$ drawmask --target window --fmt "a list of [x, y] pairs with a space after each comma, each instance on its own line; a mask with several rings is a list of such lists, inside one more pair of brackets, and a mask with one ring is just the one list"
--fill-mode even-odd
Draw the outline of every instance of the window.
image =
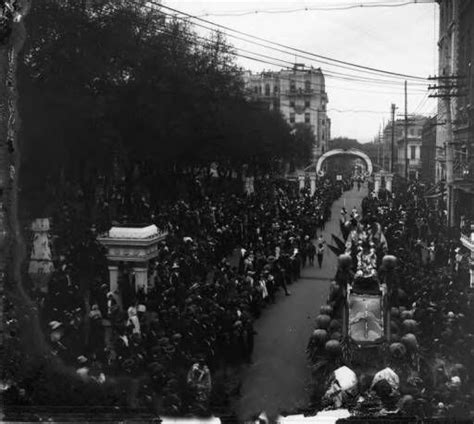
[[291, 100], [290, 102], [290, 106], [291, 108], [295, 108], [295, 101]]
[[410, 146], [410, 159], [416, 159], [416, 146]]
[[321, 119], [323, 120], [321, 122], [322, 126], [325, 126], [325, 121], [326, 123], [325, 119]]
[[278, 91], [278, 87], [276, 84], [274, 87], [274, 93], [277, 93]]
[[296, 113], [292, 112], [291, 111], [289, 119], [291, 124], [295, 123], [295, 114]]
[[305, 108], [310, 108], [310, 101], [309, 100], [305, 100]]
[[255, 85], [254, 90], [255, 94], [258, 94], [258, 87], [256, 86]]
[[305, 82], [305, 91], [310, 91], [311, 89], [311, 81], [307, 80]]
[[267, 84], [265, 84], [265, 94], [266, 96], [270, 96], [270, 86], [267, 82]]
[[292, 92], [296, 91], [296, 85], [294, 80], [290, 80], [290, 91]]
[[310, 119], [310, 113], [305, 113], [305, 123], [309, 124], [311, 120]]
[[409, 135], [412, 136], [414, 135], [414, 129], [412, 128], [410, 129], [409, 130]]

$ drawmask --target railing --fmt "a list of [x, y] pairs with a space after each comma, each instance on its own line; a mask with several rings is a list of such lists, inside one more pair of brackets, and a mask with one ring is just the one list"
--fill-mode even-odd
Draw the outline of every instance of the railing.
[[314, 94], [315, 90], [311, 89], [307, 89], [300, 88], [296, 89], [290, 89], [285, 92], [288, 95], [294, 95], [292, 96], [299, 95], [309, 95]]

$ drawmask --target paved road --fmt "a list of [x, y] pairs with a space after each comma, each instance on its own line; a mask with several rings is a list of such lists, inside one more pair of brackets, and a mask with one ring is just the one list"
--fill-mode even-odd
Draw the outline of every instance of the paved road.
[[[294, 411], [300, 407], [305, 407], [309, 401], [309, 394], [306, 388], [310, 382], [310, 372], [308, 368], [305, 351], [309, 337], [313, 328], [314, 320], [321, 306], [327, 299], [330, 281], [336, 273], [337, 257], [327, 248], [321, 271], [316, 263], [314, 268], [307, 266], [302, 272], [301, 279], [289, 287], [292, 295], [286, 298], [282, 293], [278, 293], [276, 304], [268, 307], [256, 323], [255, 328], [257, 332], [253, 357], [253, 363], [243, 370], [243, 382], [241, 390], [241, 398], [236, 402], [235, 411], [243, 419], [265, 410], [269, 416], [282, 411]], [[366, 189], [359, 191], [353, 190], [345, 193], [332, 207], [332, 220], [327, 223], [323, 236], [327, 242], [331, 244], [331, 234], [340, 235], [339, 223], [340, 211], [344, 203], [349, 212], [356, 205], [360, 210], [360, 202], [366, 194]]]

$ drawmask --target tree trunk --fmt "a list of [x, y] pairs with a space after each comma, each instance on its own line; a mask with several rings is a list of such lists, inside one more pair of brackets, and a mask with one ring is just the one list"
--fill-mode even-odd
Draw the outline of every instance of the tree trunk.
[[[25, 38], [25, 31], [22, 23], [22, 19], [29, 9], [29, 2], [25, 0], [18, 2], [0, 0], [0, 16], [1, 20], [0, 35], [0, 295], [8, 289], [19, 290], [21, 296], [25, 294], [22, 287], [21, 266], [26, 253], [25, 245], [21, 234], [18, 213], [18, 179], [20, 167], [20, 158], [17, 140], [19, 124], [17, 108], [17, 98], [16, 75], [17, 55], [23, 45]], [[3, 347], [3, 300], [0, 304], [0, 346]]]

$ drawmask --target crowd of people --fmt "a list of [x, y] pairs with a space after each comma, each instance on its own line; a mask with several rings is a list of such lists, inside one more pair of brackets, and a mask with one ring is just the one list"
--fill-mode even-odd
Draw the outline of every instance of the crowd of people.
[[[385, 192], [372, 193], [362, 201], [362, 213], [355, 208], [349, 212], [343, 207], [340, 220], [342, 237], [334, 251], [339, 255], [339, 266], [330, 289], [328, 304], [321, 307], [307, 350], [315, 378], [314, 403], [316, 408], [349, 408], [354, 415], [384, 415], [395, 414], [456, 419], [473, 417], [474, 373], [472, 362], [474, 356], [473, 297], [474, 291], [469, 284], [468, 252], [463, 252], [460, 242], [448, 233], [446, 215], [442, 204], [434, 205], [424, 196], [425, 188], [416, 182], [404, 186], [399, 180], [393, 194]], [[383, 316], [389, 316], [389, 328], [373, 312], [374, 305], [365, 304], [371, 312], [360, 312], [361, 304], [367, 301], [356, 296], [346, 303], [348, 288], [356, 293], [386, 293]], [[362, 347], [353, 341], [362, 339], [379, 340], [376, 350]], [[340, 331], [344, 326], [343, 309], [349, 314], [345, 338]], [[358, 325], [361, 318], [366, 325]]]
[[[211, 401], [220, 402], [226, 389], [212, 390], [212, 386], [219, 383], [212, 376], [224, 370], [225, 381], [231, 381], [232, 371], [242, 363], [251, 361], [254, 335], [253, 323], [267, 305], [275, 302], [278, 290], [291, 295], [288, 287], [297, 280], [304, 265], [313, 265], [317, 250], [311, 241], [330, 217], [331, 204], [342, 193], [328, 180], [319, 182], [313, 196], [306, 189], [299, 193], [293, 182], [263, 180], [256, 183], [254, 195], [197, 192], [194, 198], [149, 211], [150, 222], [168, 231], [168, 236], [159, 246], [157, 259], [150, 266], [149, 292], [135, 291], [133, 270], [120, 264], [119, 292], [109, 292], [105, 257], [91, 231], [75, 249], [71, 249], [66, 240], [55, 240], [55, 246], [60, 247], [63, 257], [49, 284], [48, 293], [40, 298], [41, 311], [53, 353], [75, 368], [79, 377], [100, 385], [117, 376], [125, 376], [142, 382], [136, 394], [135, 405], [142, 405], [152, 398], [151, 393], [160, 395], [160, 409], [181, 414], [193, 407], [206, 409]], [[87, 279], [78, 277], [78, 267], [88, 269]], [[67, 234], [79, 237], [72, 223], [64, 222], [63, 226], [72, 225]], [[73, 212], [64, 207], [61, 218], [71, 216]]]
[[[363, 202], [364, 215], [374, 217], [381, 223], [391, 253], [397, 257], [396, 288], [400, 308], [393, 313], [409, 310], [413, 312], [413, 318], [418, 323], [415, 333], [419, 346], [421, 383], [405, 394], [410, 395], [410, 410], [425, 416], [467, 418], [471, 412], [474, 397], [474, 343], [474, 296], [474, 292], [469, 284], [468, 254], [462, 250], [459, 240], [449, 238], [445, 209], [435, 207], [423, 196], [424, 188], [415, 182], [406, 186], [396, 188], [394, 198], [378, 199], [372, 195]], [[400, 330], [394, 326], [393, 331], [395, 340]]]

